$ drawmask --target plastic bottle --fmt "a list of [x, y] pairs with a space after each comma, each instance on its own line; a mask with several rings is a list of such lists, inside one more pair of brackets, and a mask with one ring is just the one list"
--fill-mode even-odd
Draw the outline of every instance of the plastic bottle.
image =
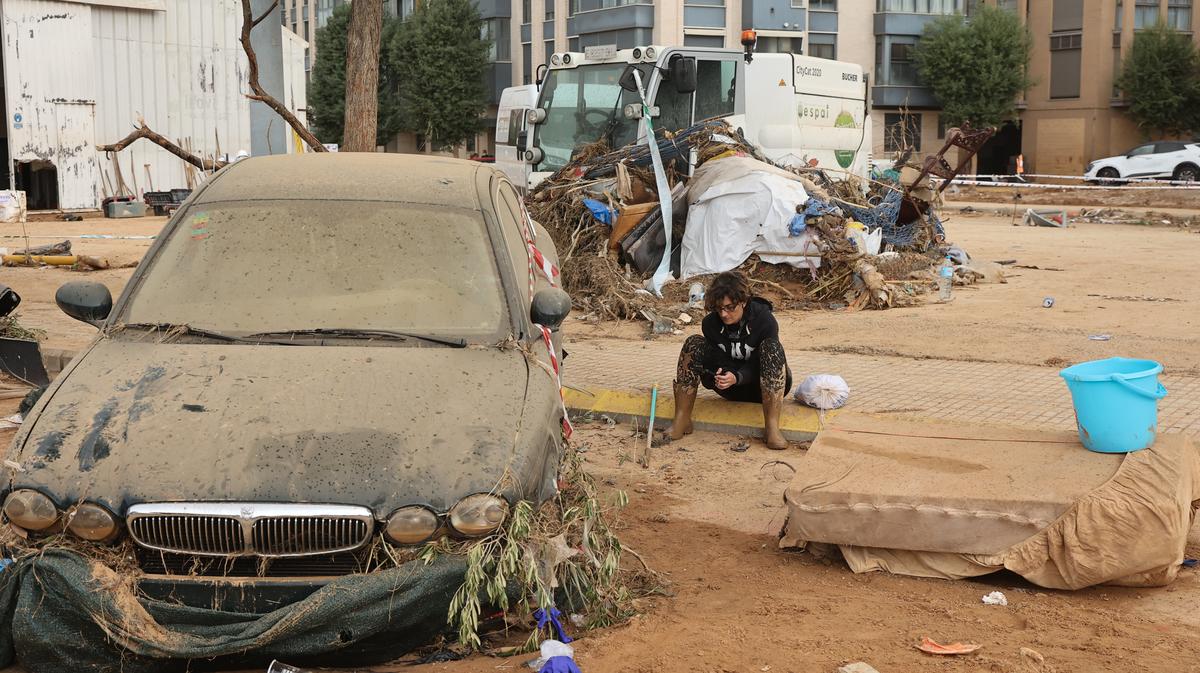
[[952, 297], [952, 288], [954, 272], [954, 266], [951, 259], [948, 255], [939, 267], [938, 272], [939, 301], [944, 302], [950, 301]]

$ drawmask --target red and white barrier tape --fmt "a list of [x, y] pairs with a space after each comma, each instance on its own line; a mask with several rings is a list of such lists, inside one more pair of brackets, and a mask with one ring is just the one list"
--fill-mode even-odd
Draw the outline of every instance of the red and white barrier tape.
[[558, 359], [555, 353], [550, 329], [540, 325], [534, 325], [540, 330], [549, 355], [550, 360], [553, 371], [553, 376], [558, 386], [561, 408], [563, 413], [562, 424], [564, 438], [569, 439], [573, 433], [573, 428], [569, 420], [569, 416], [565, 404], [565, 399], [562, 393], [562, 382]]
[[[1100, 190], [1143, 191], [1184, 190], [1200, 190], [1200, 184], [1184, 185], [1135, 186], [1127, 185], [1123, 186], [1117, 185], [1108, 186], [1100, 185], [1069, 185], [1042, 183], [1001, 182], [982, 180], [968, 180], [955, 178], [951, 186], [958, 185], [971, 185], [1019, 189], [1042, 188], [1065, 190]], [[941, 182], [936, 178], [932, 178], [935, 182]]]

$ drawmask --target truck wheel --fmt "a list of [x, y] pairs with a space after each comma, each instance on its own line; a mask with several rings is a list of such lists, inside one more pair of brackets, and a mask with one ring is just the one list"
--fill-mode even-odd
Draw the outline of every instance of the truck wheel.
[[1200, 167], [1190, 163], [1185, 163], [1177, 167], [1173, 175], [1173, 179], [1177, 181], [1194, 182], [1200, 175]]

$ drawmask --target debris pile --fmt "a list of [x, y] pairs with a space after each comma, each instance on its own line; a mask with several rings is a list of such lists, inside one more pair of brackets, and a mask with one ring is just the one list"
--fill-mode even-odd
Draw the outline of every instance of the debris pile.
[[[938, 168], [941, 155], [928, 158], [922, 171], [905, 165], [867, 186], [857, 177], [835, 179], [820, 169], [787, 167], [774, 162], [722, 120], [706, 121], [674, 134], [662, 133], [657, 145], [670, 194], [659, 194], [650, 149], [645, 141], [613, 150], [601, 142], [579, 148], [571, 161], [533, 189], [525, 201], [530, 214], [552, 234], [558, 251], [564, 286], [584, 315], [602, 319], [637, 319], [652, 315], [698, 314], [696, 306], [687, 299], [687, 284], [735, 267], [746, 272], [756, 290], [785, 307], [879, 309], [908, 304], [930, 289], [931, 275], [914, 276], [914, 272], [931, 269], [943, 258], [938, 249], [944, 242], [944, 230], [935, 208], [939, 196], [928, 186], [928, 178], [955, 170]], [[668, 254], [672, 278], [689, 283], [668, 283], [659, 294], [647, 280], [662, 261]], [[663, 224], [663, 210], [673, 213], [672, 222]]]

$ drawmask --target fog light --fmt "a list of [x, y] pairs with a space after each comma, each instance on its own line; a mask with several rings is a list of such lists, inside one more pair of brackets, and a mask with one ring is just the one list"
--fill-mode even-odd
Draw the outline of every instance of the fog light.
[[390, 542], [400, 545], [412, 545], [424, 542], [432, 537], [439, 527], [438, 517], [428, 509], [418, 506], [409, 506], [397, 510], [388, 518], [384, 534]]
[[646, 59], [654, 59], [656, 55], [656, 50], [652, 47], [646, 47], [644, 54]]
[[29, 489], [23, 489], [12, 492], [5, 501], [3, 509], [5, 514], [10, 521], [18, 526], [27, 530], [40, 531], [51, 527], [58, 521], [59, 513], [56, 507], [49, 497], [37, 491]]
[[508, 502], [499, 497], [487, 494], [475, 494], [462, 499], [449, 511], [449, 521], [454, 530], [463, 535], [470, 536], [481, 536], [492, 532], [499, 528], [506, 518], [509, 510]]
[[642, 56], [642, 50], [639, 48], [635, 48], [632, 53], [633, 58], [636, 60], [640, 60]]
[[567, 65], [571, 64], [572, 60], [571, 55], [568, 53], [563, 55], [562, 59], [563, 63]]
[[83, 503], [76, 507], [68, 513], [67, 528], [75, 535], [85, 540], [95, 542], [106, 542], [115, 538], [119, 529], [116, 517], [103, 507], [93, 503]]
[[562, 64], [562, 57], [558, 54], [553, 54], [550, 60], [553, 65], [557, 66]]

